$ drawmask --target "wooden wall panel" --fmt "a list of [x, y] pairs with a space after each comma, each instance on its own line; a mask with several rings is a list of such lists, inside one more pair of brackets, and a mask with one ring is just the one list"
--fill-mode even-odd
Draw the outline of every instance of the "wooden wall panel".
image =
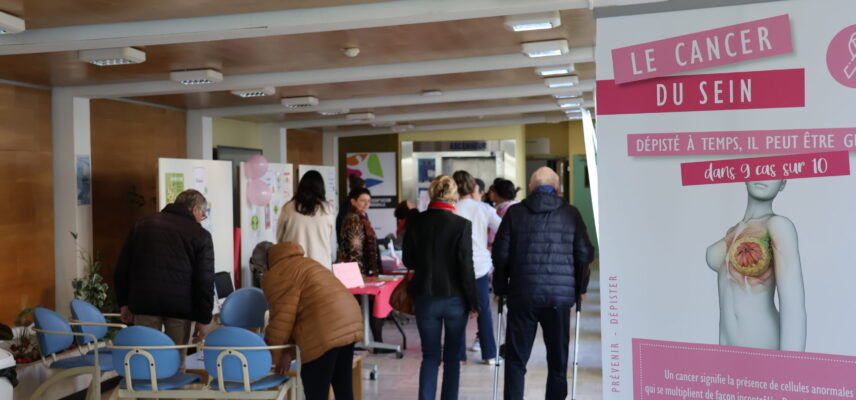
[[[103, 262], [102, 273], [111, 283], [115, 263], [128, 232], [138, 218], [157, 211], [158, 158], [186, 158], [185, 112], [110, 100], [92, 100], [91, 105], [92, 176], [94, 250]], [[143, 201], [141, 205], [136, 202]]]
[[288, 129], [286, 142], [287, 146], [287, 162], [292, 164], [296, 167], [301, 164], [310, 165], [323, 165], [323, 143], [321, 134], [314, 133], [298, 130]]
[[0, 314], [0, 322], [10, 325], [22, 308], [38, 305], [53, 307], [55, 295], [54, 269], [52, 150], [51, 141], [51, 91], [0, 84], [0, 171], [0, 236]]

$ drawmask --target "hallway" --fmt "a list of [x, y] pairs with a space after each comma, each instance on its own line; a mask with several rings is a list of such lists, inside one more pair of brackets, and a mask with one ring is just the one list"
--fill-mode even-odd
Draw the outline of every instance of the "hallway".
[[[404, 359], [398, 360], [392, 355], [368, 355], [366, 362], [378, 364], [380, 371], [380, 375], [377, 381], [363, 380], [364, 399], [412, 399], [416, 397], [421, 353], [419, 338], [415, 322], [413, 319], [403, 327], [407, 335], [409, 346]], [[581, 328], [580, 375], [577, 392], [577, 399], [602, 399], [601, 385], [602, 381], [601, 374], [602, 365], [600, 347], [601, 343], [599, 273], [595, 262], [586, 300], [583, 305]], [[491, 399], [494, 373], [494, 368], [479, 363], [479, 353], [468, 352], [469, 363], [462, 366], [460, 400], [480, 400]], [[526, 396], [529, 400], [544, 398], [544, 385], [547, 373], [546, 356], [542, 338], [539, 332], [528, 366]], [[387, 342], [401, 344], [401, 336], [392, 324], [386, 324], [383, 336]], [[472, 320], [468, 326], [468, 346], [472, 343], [475, 332], [475, 324]], [[500, 374], [500, 385], [498, 398], [502, 398], [502, 384], [503, 374], [501, 369]], [[572, 361], [569, 360], [569, 393], [571, 382]]]

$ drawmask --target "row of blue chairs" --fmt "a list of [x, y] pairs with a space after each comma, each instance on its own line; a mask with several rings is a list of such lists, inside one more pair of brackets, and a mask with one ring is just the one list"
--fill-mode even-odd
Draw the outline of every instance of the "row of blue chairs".
[[[71, 305], [73, 321], [68, 321], [52, 310], [39, 307], [33, 311], [36, 335], [43, 355], [42, 361], [52, 369], [61, 370], [52, 376], [33, 393], [30, 399], [41, 399], [44, 392], [57, 381], [74, 376], [91, 375], [92, 381], [87, 392], [87, 400], [101, 400], [101, 373], [114, 370], [121, 378], [119, 386], [113, 393], [111, 399], [124, 398], [225, 398], [284, 399], [287, 393], [294, 400], [300, 388], [300, 351], [295, 345], [267, 346], [261, 336], [242, 327], [229, 326], [213, 330], [200, 345], [176, 345], [165, 333], [146, 327], [108, 323], [105, 317], [96, 307], [82, 300], [72, 300]], [[200, 375], [180, 372], [180, 349], [196, 348], [202, 352], [208, 381], [202, 389], [187, 387], [203, 380]], [[295, 348], [295, 377], [271, 372], [272, 360], [271, 350], [291, 348]], [[122, 328], [106, 348], [97, 346], [110, 327]], [[68, 349], [73, 342], [77, 344], [81, 355], [57, 360], [57, 354]], [[248, 297], [257, 300], [257, 293]], [[227, 309], [229, 298], [222, 308]]]

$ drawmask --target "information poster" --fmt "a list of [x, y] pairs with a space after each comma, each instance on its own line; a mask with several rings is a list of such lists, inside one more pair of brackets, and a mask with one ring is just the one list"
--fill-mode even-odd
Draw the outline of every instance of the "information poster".
[[852, 172], [856, 139], [856, 2], [845, 0], [788, 0], [735, 6], [598, 19], [597, 32], [597, 153], [601, 270], [604, 399], [673, 399], [818, 400], [853, 399], [856, 392], [856, 318], [851, 317], [856, 298], [856, 257], [852, 242], [856, 234], [856, 179]]
[[[357, 175], [364, 180], [367, 188], [372, 192], [372, 203], [368, 213], [369, 219], [380, 240], [391, 234], [395, 235], [397, 225], [394, 215], [394, 210], [397, 204], [397, 195], [396, 152], [381, 152], [379, 153], [347, 153], [347, 175]], [[420, 164], [420, 174], [434, 174], [434, 166]]]
[[183, 191], [187, 189], [196, 189], [205, 196], [208, 202], [207, 218], [202, 221], [202, 226], [211, 233], [214, 246], [215, 264], [215, 272], [226, 271], [232, 274], [234, 266], [234, 242], [232, 206], [232, 169], [231, 162], [221, 161], [160, 158], [159, 163], [159, 208], [161, 209], [171, 202]]
[[260, 179], [269, 189], [271, 194], [269, 203], [262, 205], [253, 204], [248, 195], [248, 188], [250, 180], [243, 171], [245, 167], [242, 161], [239, 170], [241, 171], [239, 184], [240, 190], [241, 240], [241, 282], [243, 287], [252, 286], [252, 273], [249, 263], [253, 250], [259, 242], [268, 241], [277, 244], [277, 233], [279, 217], [284, 205], [293, 198], [294, 192], [293, 164], [285, 164], [269, 163], [267, 172]]

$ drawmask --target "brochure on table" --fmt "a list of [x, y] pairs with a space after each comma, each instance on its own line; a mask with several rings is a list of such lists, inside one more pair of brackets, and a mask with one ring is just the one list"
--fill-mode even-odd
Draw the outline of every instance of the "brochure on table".
[[159, 208], [161, 209], [171, 202], [183, 191], [187, 189], [196, 189], [204, 195], [208, 202], [207, 218], [202, 222], [202, 226], [211, 233], [214, 247], [215, 265], [215, 272], [225, 271], [232, 274], [234, 264], [232, 174], [231, 162], [223, 161], [160, 158], [158, 163], [159, 197]]
[[[356, 175], [363, 179], [372, 194], [372, 202], [367, 214], [379, 239], [384, 239], [387, 235], [396, 233], [397, 223], [394, 216], [394, 211], [397, 204], [397, 195], [396, 152], [380, 152], [378, 153], [346, 153], [347, 166], [346, 171], [347, 175]], [[385, 239], [380, 242], [386, 244]]]
[[856, 319], [851, 317], [856, 292], [852, 288], [856, 275], [852, 238], [856, 237], [856, 179], [851, 174], [856, 137], [856, 2], [845, 0], [791, 0], [726, 7], [598, 19], [597, 33], [597, 150], [603, 351], [604, 399], [845, 399], [854, 397], [856, 368]]
[[260, 179], [271, 191], [270, 202], [265, 205], [256, 205], [251, 203], [247, 194], [250, 181], [245, 172], [245, 163], [241, 162], [240, 167], [240, 194], [241, 236], [241, 263], [242, 287], [252, 287], [252, 274], [249, 263], [253, 250], [259, 242], [268, 241], [277, 244], [277, 230], [279, 218], [283, 206], [293, 198], [294, 190], [293, 168], [292, 164], [280, 164], [268, 163], [267, 171]]

